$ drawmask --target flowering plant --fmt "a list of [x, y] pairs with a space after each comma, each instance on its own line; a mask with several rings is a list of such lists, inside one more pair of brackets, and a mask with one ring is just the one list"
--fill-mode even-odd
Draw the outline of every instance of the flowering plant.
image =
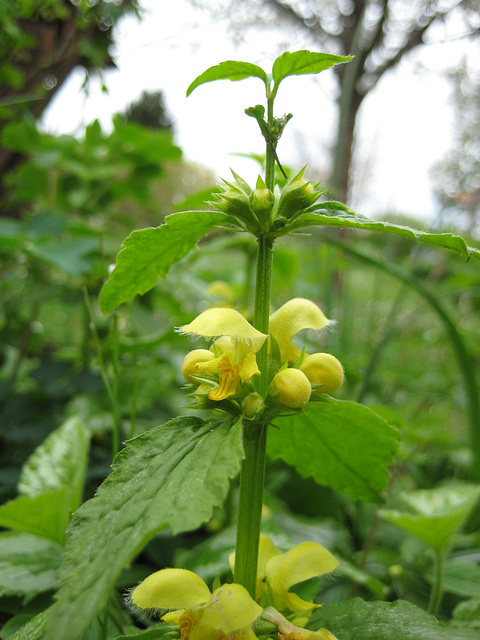
[[[433, 241], [431, 236], [386, 223], [376, 223], [354, 213], [343, 204], [321, 200], [324, 192], [304, 178], [304, 169], [289, 180], [278, 158], [277, 144], [291, 114], [276, 119], [273, 107], [280, 84], [290, 76], [322, 71], [351, 58], [306, 51], [286, 52], [275, 61], [271, 74], [250, 63], [229, 61], [207, 70], [190, 85], [188, 94], [206, 82], [223, 79], [239, 80], [250, 76], [261, 81], [266, 89], [266, 110], [261, 104], [246, 110], [256, 120], [266, 144], [264, 177], [259, 177], [254, 188], [234, 172], [209, 208], [170, 215], [160, 227], [131, 232], [118, 255], [116, 265], [100, 295], [100, 309], [106, 314], [136, 295], [146, 293], [213, 228], [252, 235], [256, 243], [255, 293], [252, 313], [246, 317], [228, 305], [209, 308], [177, 329], [182, 335], [207, 341], [186, 354], [181, 369], [195, 415], [183, 415], [129, 440], [114, 460], [113, 469], [92, 500], [87, 501], [74, 516], [64, 562], [64, 580], [46, 626], [45, 640], [77, 640], [100, 609], [108, 608], [110, 593], [123, 569], [158, 534], [168, 528], [175, 535], [200, 528], [225, 503], [235, 477], [240, 476], [235, 524], [235, 542], [230, 559], [233, 578], [222, 584], [218, 578], [211, 586], [194, 572], [181, 568], [161, 568], [134, 587], [127, 599], [134, 610], [159, 613], [163, 623], [144, 634], [146, 638], [174, 637], [183, 640], [266, 640], [341, 640], [341, 621], [334, 619], [330, 630], [320, 623], [319, 604], [297, 592], [305, 581], [340, 569], [366, 581], [363, 572], [337, 560], [323, 545], [308, 539], [282, 553], [262, 531], [263, 497], [268, 440], [268, 457], [290, 463], [300, 474], [358, 501], [380, 502], [389, 478], [388, 470], [398, 446], [398, 433], [383, 418], [360, 404], [332, 397], [342, 386], [345, 370], [335, 355], [306, 347], [302, 330], [317, 333], [332, 325], [316, 302], [296, 296], [271, 313], [272, 256], [277, 239], [308, 227], [327, 226], [373, 229]], [[276, 169], [285, 175], [276, 184]], [[462, 245], [460, 251], [476, 254]], [[348, 354], [340, 354], [344, 365]]]

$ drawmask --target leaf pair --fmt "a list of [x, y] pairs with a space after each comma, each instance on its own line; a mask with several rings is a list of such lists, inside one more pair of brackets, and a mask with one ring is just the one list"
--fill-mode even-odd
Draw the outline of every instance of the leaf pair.
[[272, 72], [273, 86], [270, 90], [270, 79], [266, 72], [260, 67], [254, 64], [240, 61], [226, 61], [209, 68], [194, 80], [187, 89], [187, 97], [200, 85], [213, 81], [227, 79], [233, 81], [238, 81], [252, 77], [258, 78], [264, 83], [268, 98], [275, 99], [280, 83], [289, 76], [311, 74], [316, 74], [337, 64], [345, 63], [352, 59], [352, 56], [339, 56], [323, 53], [313, 52], [306, 50], [302, 50], [293, 53], [285, 52], [274, 61]]

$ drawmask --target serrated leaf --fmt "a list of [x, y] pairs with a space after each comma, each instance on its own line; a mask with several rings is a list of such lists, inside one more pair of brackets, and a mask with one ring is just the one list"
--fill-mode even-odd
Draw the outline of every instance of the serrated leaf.
[[78, 418], [74, 417], [67, 420], [64, 424], [49, 435], [46, 439], [33, 453], [22, 468], [19, 485], [19, 493], [25, 496], [34, 497], [51, 490], [67, 487], [70, 496], [69, 507], [72, 512], [82, 503], [84, 479], [88, 459], [90, 436], [89, 432]]
[[395, 524], [437, 550], [448, 546], [451, 538], [460, 526], [477, 501], [480, 495], [480, 487], [465, 485], [450, 487], [443, 487], [427, 490], [419, 490], [414, 492], [402, 494], [402, 498], [416, 513], [403, 512], [396, 510], [384, 509], [379, 512], [382, 518]]
[[49, 610], [48, 609], [38, 614], [29, 621], [7, 640], [39, 640], [44, 631]]
[[129, 300], [137, 295], [142, 295], [154, 287], [159, 277], [165, 277], [170, 267], [193, 249], [200, 238], [220, 223], [227, 219], [226, 215], [217, 211], [187, 211], [169, 215], [161, 226], [134, 231], [125, 240], [117, 257], [117, 263], [108, 280], [100, 292], [99, 303], [101, 311], [106, 315], [120, 304]]
[[209, 68], [195, 79], [189, 86], [186, 93], [187, 97], [193, 92], [193, 90], [202, 84], [218, 80], [226, 80], [237, 81], [252, 77], [259, 77], [267, 86], [267, 74], [262, 68], [252, 63], [237, 61], [225, 61]]
[[334, 400], [328, 403], [317, 403], [308, 405], [304, 414], [296, 414], [275, 419], [275, 425], [280, 428], [270, 430], [268, 444], [268, 454], [273, 458], [280, 458], [295, 467], [299, 473], [305, 477], [312, 476], [319, 484], [329, 486], [337, 491], [346, 493], [352, 498], [372, 502], [381, 501], [380, 492], [385, 488], [389, 477], [387, 467], [392, 464], [392, 457], [398, 446], [398, 432], [387, 424], [385, 420], [366, 407], [352, 402]]
[[467, 259], [473, 258], [480, 261], [480, 250], [467, 245], [462, 237], [449, 233], [431, 233], [392, 223], [372, 220], [360, 214], [355, 213], [342, 204], [335, 202], [324, 202], [314, 206], [319, 210], [300, 215], [294, 222], [288, 225], [288, 230], [292, 231], [312, 226], [327, 226], [343, 228], [352, 228], [361, 230], [390, 233], [406, 237], [428, 245], [457, 252]]
[[313, 614], [307, 626], [312, 629], [326, 628], [342, 640], [478, 640], [478, 631], [453, 629], [442, 624], [435, 618], [418, 607], [408, 602], [400, 600], [393, 602], [366, 602], [359, 598], [355, 598], [344, 602], [319, 608]]
[[64, 581], [53, 609], [45, 640], [75, 640], [81, 637], [83, 631], [94, 616], [106, 603], [119, 574], [156, 533], [168, 527], [175, 533], [194, 529], [210, 518], [214, 507], [222, 504], [228, 491], [230, 479], [238, 473], [243, 455], [242, 424], [229, 421], [204, 421], [196, 417], [181, 417], [155, 428], [129, 441], [114, 461], [112, 473], [99, 488], [95, 497], [83, 505], [76, 513], [72, 522], [72, 535], [68, 541], [63, 572]]
[[65, 541], [66, 531], [70, 517], [69, 503], [70, 499], [70, 494], [67, 487], [51, 490], [35, 497], [21, 496], [0, 506], [0, 526], [36, 535], [63, 545]]
[[62, 556], [62, 549], [59, 545], [39, 537], [17, 532], [1, 532], [0, 537], [0, 597], [7, 595], [16, 595], [27, 596], [31, 599], [39, 593], [58, 588], [58, 577]]
[[274, 93], [282, 80], [289, 76], [295, 75], [316, 74], [338, 64], [345, 63], [351, 60], [354, 56], [339, 56], [305, 50], [294, 52], [285, 52], [276, 59], [273, 65], [272, 74], [275, 84]]

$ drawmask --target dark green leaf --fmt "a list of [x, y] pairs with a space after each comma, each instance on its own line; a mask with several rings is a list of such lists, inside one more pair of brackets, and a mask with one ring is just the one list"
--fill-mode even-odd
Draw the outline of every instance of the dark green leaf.
[[291, 231], [311, 226], [330, 226], [342, 228], [353, 228], [362, 230], [391, 233], [407, 237], [425, 244], [444, 249], [448, 249], [459, 253], [467, 259], [472, 258], [480, 261], [480, 249], [468, 246], [462, 237], [449, 233], [431, 233], [391, 223], [372, 220], [360, 214], [356, 214], [345, 206], [336, 202], [324, 202], [314, 206], [319, 210], [299, 216], [292, 224], [288, 225], [288, 230]]
[[267, 75], [263, 69], [256, 65], [251, 63], [238, 61], [225, 61], [208, 69], [196, 78], [189, 86], [187, 90], [187, 98], [193, 91], [193, 90], [202, 84], [218, 80], [227, 79], [233, 81], [237, 81], [252, 77], [259, 77], [267, 86]]
[[90, 271], [92, 264], [91, 260], [87, 256], [93, 252], [98, 252], [99, 246], [98, 238], [92, 237], [85, 237], [73, 240], [57, 241], [43, 240], [32, 245], [27, 248], [29, 254], [37, 258], [55, 266], [61, 270], [71, 275], [81, 275], [86, 274]]
[[117, 264], [100, 294], [99, 300], [100, 308], [104, 314], [108, 313], [120, 304], [138, 295], [142, 295], [154, 287], [159, 277], [165, 277], [171, 265], [182, 258], [195, 247], [198, 240], [217, 225], [228, 218], [223, 213], [216, 211], [188, 211], [169, 215], [161, 226], [134, 231], [125, 240], [117, 257]]
[[73, 417], [68, 420], [48, 437], [33, 453], [23, 467], [19, 485], [19, 492], [23, 495], [31, 497], [37, 496], [50, 490], [66, 488], [71, 496], [69, 506], [72, 512], [80, 506], [82, 499], [85, 473], [88, 460], [90, 433], [78, 418]]
[[478, 640], [478, 631], [454, 629], [449, 628], [421, 609], [406, 601], [386, 602], [366, 602], [359, 598], [355, 598], [344, 602], [319, 608], [312, 616], [308, 626], [313, 629], [326, 628], [342, 640]]
[[380, 493], [385, 487], [388, 481], [387, 467], [392, 464], [392, 457], [398, 446], [398, 432], [387, 424], [385, 420], [366, 407], [355, 403], [335, 400], [331, 402], [308, 404], [304, 414], [295, 414], [276, 419], [275, 423], [280, 430], [272, 429], [269, 434], [268, 453], [273, 458], [280, 458], [292, 465], [305, 477], [312, 476], [319, 484], [329, 486], [338, 491], [347, 493], [351, 498], [374, 502], [380, 500]]
[[449, 545], [451, 537], [458, 529], [479, 498], [480, 488], [473, 485], [450, 486], [427, 490], [419, 490], [401, 495], [402, 499], [416, 513], [402, 512], [395, 510], [383, 510], [379, 513], [383, 518], [395, 524], [434, 548], [439, 549]]
[[42, 592], [58, 588], [58, 574], [62, 557], [62, 548], [57, 544], [41, 538], [23, 533], [11, 532], [1, 532], [0, 537], [0, 597], [7, 595], [22, 595], [31, 598]]
[[352, 56], [339, 56], [305, 50], [294, 52], [285, 52], [274, 61], [272, 72], [273, 79], [275, 83], [274, 92], [276, 93], [278, 86], [283, 79], [289, 76], [295, 75], [316, 74], [337, 64], [345, 63], [352, 59]]
[[66, 537], [66, 530], [70, 517], [69, 503], [70, 499], [70, 492], [64, 487], [43, 493], [35, 497], [21, 496], [6, 503], [0, 507], [0, 526], [36, 535], [53, 541], [63, 545]]
[[9, 638], [8, 640], [39, 640], [44, 631], [47, 617], [49, 609], [43, 611], [34, 617]]
[[17, 220], [1, 219], [0, 222], [0, 246], [8, 248], [9, 247], [15, 248], [17, 246], [22, 247], [27, 237], [21, 222]]
[[[456, 559], [448, 559], [444, 565], [442, 584], [443, 591], [465, 597], [476, 598], [480, 598], [480, 566], [471, 561]], [[425, 576], [429, 583], [433, 585], [435, 581], [434, 570], [429, 570]]]
[[222, 504], [228, 490], [230, 479], [238, 473], [243, 455], [241, 423], [228, 421], [204, 421], [195, 417], [182, 417], [153, 429], [128, 442], [115, 460], [111, 474], [98, 490], [96, 497], [84, 504], [76, 513], [72, 522], [72, 534], [67, 544], [64, 578], [50, 621], [47, 636], [50, 640], [73, 640], [81, 637], [83, 631], [97, 612], [104, 606], [119, 574], [156, 533], [168, 527], [175, 533], [195, 529], [211, 516], [213, 508]]
[[114, 640], [156, 640], [160, 639], [167, 640], [179, 639], [180, 635], [178, 627], [174, 627], [164, 623], [160, 623], [160, 624], [139, 632], [133, 635], [125, 635], [119, 636]]

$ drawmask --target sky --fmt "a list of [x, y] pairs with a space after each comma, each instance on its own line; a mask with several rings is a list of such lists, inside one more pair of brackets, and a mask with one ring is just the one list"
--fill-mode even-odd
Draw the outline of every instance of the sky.
[[[87, 94], [81, 89], [85, 74], [81, 70], [75, 71], [60, 90], [44, 118], [43, 126], [50, 132], [81, 134], [83, 127], [97, 118], [106, 131], [110, 127], [112, 115], [139, 98], [142, 92], [162, 90], [168, 110], [174, 118], [175, 138], [186, 158], [211, 168], [219, 178], [230, 178], [230, 167], [251, 183], [257, 179], [258, 164], [235, 154], [263, 153], [264, 145], [255, 121], [244, 114], [244, 109], [265, 102], [263, 82], [255, 78], [237, 82], [222, 81], [200, 86], [187, 100], [185, 92], [192, 80], [209, 67], [229, 59], [253, 62], [269, 72], [274, 59], [286, 49], [292, 51], [306, 48], [305, 42], [292, 30], [279, 30], [276, 25], [260, 30], [254, 27], [244, 32], [239, 40], [228, 30], [228, 20], [193, 7], [187, 0], [168, 1], [141, 0], [145, 10], [141, 22], [133, 17], [126, 18], [116, 30], [113, 56], [118, 69], [105, 73], [106, 94], [97, 79], [91, 80]], [[429, 176], [433, 163], [442, 158], [451, 146], [454, 126], [450, 86], [440, 70], [458, 61], [465, 51], [466, 41], [454, 38], [446, 43], [439, 33], [432, 44], [419, 48], [385, 76], [364, 101], [359, 116], [357, 129], [355, 187], [352, 206], [365, 215], [376, 217], [392, 212], [416, 216], [432, 222], [438, 212]], [[277, 148], [282, 163], [298, 170], [307, 162], [312, 179], [327, 172], [328, 150], [334, 139], [336, 111], [332, 97], [336, 88], [333, 71], [325, 71], [317, 76], [291, 77], [282, 82], [276, 102], [276, 116], [289, 112], [295, 114]]]

